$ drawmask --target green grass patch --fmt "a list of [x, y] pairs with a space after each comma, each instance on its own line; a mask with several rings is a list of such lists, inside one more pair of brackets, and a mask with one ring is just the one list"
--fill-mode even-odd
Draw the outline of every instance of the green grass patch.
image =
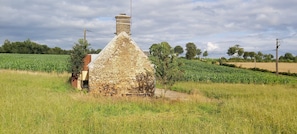
[[[203, 115], [203, 109], [200, 108], [199, 103], [172, 102], [167, 100], [147, 98], [133, 98], [129, 97], [125, 98], [105, 97], [96, 97], [80, 92], [75, 91], [69, 86], [67, 82], [69, 75], [64, 75], [43, 73], [39, 73], [19, 71], [13, 71], [1, 70], [0, 87], [1, 85], [0, 103], [2, 112], [0, 114], [1, 119], [0, 128], [0, 133], [175, 133], [192, 132], [199, 131], [196, 127]], [[179, 129], [171, 129], [178, 128], [182, 123], [185, 128]]]
[[217, 108], [220, 112], [216, 115], [210, 117], [218, 117], [217, 120], [221, 125], [226, 130], [232, 129], [231, 133], [235, 132], [244, 133], [297, 133], [297, 115], [296, 113], [297, 107], [295, 103], [297, 100], [297, 91], [295, 85], [265, 85], [243, 84], [215, 84], [187, 82], [180, 82], [182, 83], [177, 83], [172, 87], [177, 88], [183, 88], [183, 90], [194, 93], [200, 93], [208, 97], [219, 101], [220, 103], [217, 104]]
[[[45, 73], [41, 73], [0, 70], [1, 75], [0, 80], [0, 104], [1, 108], [0, 117], [0, 133], [89, 133], [204, 133], [297, 133], [297, 117], [296, 112], [297, 92], [294, 85], [279, 85], [227, 84], [201, 83], [187, 82], [174, 84], [174, 87], [178, 87], [184, 90], [191, 91], [192, 95], [192, 99], [187, 101], [172, 101], [164, 99], [149, 98], [119, 97], [104, 97], [100, 96], [94, 97], [91, 95], [73, 90], [67, 82], [69, 74]], [[204, 102], [199, 97], [209, 97]]]

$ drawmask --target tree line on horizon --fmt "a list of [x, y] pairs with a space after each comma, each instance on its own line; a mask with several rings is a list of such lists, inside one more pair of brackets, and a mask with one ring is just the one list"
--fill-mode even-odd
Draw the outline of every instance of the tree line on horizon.
[[[256, 52], [250, 51], [244, 51], [244, 48], [240, 47], [241, 46], [237, 44], [228, 48], [227, 53], [228, 55], [232, 57], [228, 59], [232, 61], [251, 61], [264, 62], [268, 62], [275, 61], [275, 59], [274, 55], [270, 54], [264, 54], [260, 51]], [[297, 56], [295, 56], [291, 53], [286, 52], [288, 53], [284, 53], [286, 54], [280, 56], [279, 59], [280, 62], [297, 62]]]
[[[219, 58], [222, 60], [228, 61], [243, 62], [255, 62], [253, 61], [262, 62], [270, 62], [275, 61], [275, 58], [273, 54], [265, 54], [260, 51], [256, 52], [250, 51], [244, 51], [244, 48], [240, 47], [241, 46], [237, 44], [233, 46], [228, 48], [227, 53], [230, 58], [228, 59], [224, 57]], [[174, 53], [178, 56], [184, 53], [185, 52], [185, 58], [189, 60], [194, 59], [200, 59], [202, 55], [204, 59], [205, 58], [208, 56], [208, 52], [206, 51], [202, 52], [193, 42], [190, 42], [186, 44], [186, 48], [185, 50], [179, 45], [175, 46], [173, 49]], [[291, 53], [284, 53], [286, 54], [280, 56], [279, 59], [280, 62], [297, 62], [297, 56], [295, 56]], [[150, 50], [154, 48], [157, 44], [153, 44], [150, 48]], [[167, 42], [163, 42], [163, 43], [167, 43], [170, 46]]]
[[[28, 54], [51, 54], [66, 55], [70, 54], [72, 50], [66, 50], [59, 47], [52, 47], [54, 48], [49, 47], [46, 45], [39, 44], [28, 39], [24, 41], [22, 41], [10, 42], [10, 41], [6, 39], [3, 44], [4, 45], [0, 46], [0, 53], [9, 53]], [[87, 49], [87, 53], [90, 54], [97, 54], [102, 50], [100, 49], [96, 49], [98, 50], [93, 49], [89, 48], [91, 49]]]
[[[12, 42], [6, 39], [0, 48], [0, 53], [9, 53], [30, 54], [55, 54], [68, 55], [70, 54], [72, 50], [66, 50], [59, 47], [55, 47], [51, 48], [46, 45], [39, 44], [28, 39], [24, 41], [20, 41]], [[270, 62], [275, 61], [275, 59], [274, 55], [270, 54], [264, 54], [260, 51], [256, 52], [250, 51], [244, 51], [244, 49], [237, 44], [233, 46], [228, 48], [227, 53], [230, 57], [229, 59], [225, 58], [226, 57], [222, 57], [220, 58], [224, 60], [235, 61], [249, 61], [266, 62]], [[203, 53], [200, 48], [199, 48], [192, 42], [188, 42], [186, 45], [185, 51], [180, 45], [178, 45], [173, 48], [172, 48], [174, 52], [178, 56], [182, 54], [186, 51], [185, 56], [185, 58], [190, 60], [193, 59], [200, 59], [202, 55], [205, 59], [208, 55], [208, 51], [205, 50]], [[280, 56], [279, 59], [280, 62], [297, 62], [297, 56], [295, 56], [291, 53], [284, 53], [286, 54]], [[88, 54], [96, 54], [100, 53], [101, 49], [97, 49], [97, 50], [90, 48], [86, 50]], [[153, 45], [149, 48], [151, 49], [157, 44], [151, 44]], [[171, 47], [167, 42], [162, 43], [166, 43]]]
[[[201, 50], [202, 49], [197, 48], [197, 46], [192, 42], [190, 42], [186, 44], [186, 49], [185, 49], [186, 51], [185, 58], [190, 60], [192, 59], [199, 58], [200, 60], [201, 53], [204, 58], [206, 58], [208, 55], [208, 53], [206, 49], [203, 53]], [[161, 44], [166, 44], [166, 46], [169, 46], [170, 50], [171, 48], [173, 52], [178, 56], [184, 53], [184, 48], [179, 45], [178, 45], [173, 48], [170, 46], [168, 42], [161, 42]], [[149, 48], [151, 53], [159, 44], [154, 44]]]

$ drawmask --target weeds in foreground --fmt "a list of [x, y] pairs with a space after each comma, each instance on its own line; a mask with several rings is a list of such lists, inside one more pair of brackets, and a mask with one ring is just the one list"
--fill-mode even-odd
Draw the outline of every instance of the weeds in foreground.
[[68, 76], [64, 76], [55, 74], [34, 74], [20, 73], [12, 71], [1, 71], [0, 84], [1, 89], [0, 100], [1, 112], [0, 133], [297, 133], [297, 117], [296, 113], [297, 91], [293, 86], [285, 85], [258, 85], [236, 84], [218, 84], [186, 82], [182, 83], [176, 83], [173, 88], [185, 90], [192, 93], [192, 100], [184, 101], [174, 101], [163, 99], [131, 97], [94, 97], [88, 94], [72, 90], [66, 83]]

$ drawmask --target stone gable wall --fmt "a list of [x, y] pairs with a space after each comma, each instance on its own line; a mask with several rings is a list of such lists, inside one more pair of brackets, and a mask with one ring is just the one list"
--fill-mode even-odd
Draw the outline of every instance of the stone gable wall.
[[[151, 88], [155, 88], [150, 84], [154, 84], [155, 77], [154, 76], [154, 69], [151, 63], [148, 58], [130, 37], [124, 32], [115, 37], [101, 52], [96, 60], [94, 61], [89, 69], [89, 86], [90, 92], [98, 94], [109, 95], [122, 95], [138, 93], [145, 93], [147, 92], [139, 89]], [[148, 83], [143, 83], [141, 84], [138, 77], [140, 74], [144, 75], [151, 74], [148, 79]], [[155, 89], [149, 89], [152, 91]]]

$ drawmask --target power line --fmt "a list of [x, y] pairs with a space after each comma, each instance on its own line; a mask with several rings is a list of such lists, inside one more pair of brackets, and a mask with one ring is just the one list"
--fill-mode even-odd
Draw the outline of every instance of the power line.
[[132, 19], [132, 0], [130, 0], [130, 16]]
[[130, 0], [130, 35], [132, 32], [132, 0]]

